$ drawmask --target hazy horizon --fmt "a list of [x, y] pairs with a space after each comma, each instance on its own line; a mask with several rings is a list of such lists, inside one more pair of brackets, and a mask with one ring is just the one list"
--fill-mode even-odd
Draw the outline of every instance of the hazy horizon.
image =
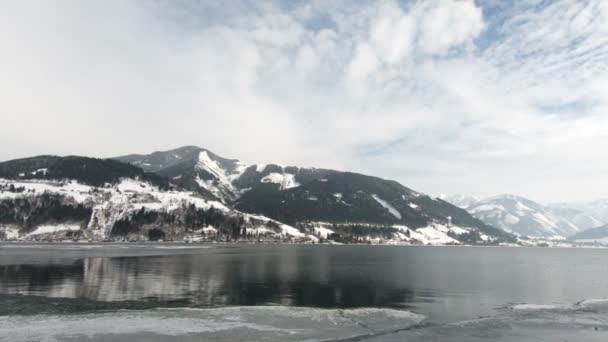
[[485, 197], [507, 192], [545, 203], [589, 201], [608, 197], [608, 163], [601, 155], [608, 147], [608, 4], [605, 0], [513, 1], [305, 1], [235, 2], [226, 3], [160, 0], [153, 2], [127, 1], [80, 2], [8, 1], [0, 4], [0, 46], [2, 50], [0, 104], [2, 115], [0, 161], [45, 154], [105, 157], [166, 150], [190, 144], [206, 148], [223, 157], [239, 159], [247, 163], [274, 163], [348, 170], [396, 180], [408, 187], [432, 195], [462, 193]]

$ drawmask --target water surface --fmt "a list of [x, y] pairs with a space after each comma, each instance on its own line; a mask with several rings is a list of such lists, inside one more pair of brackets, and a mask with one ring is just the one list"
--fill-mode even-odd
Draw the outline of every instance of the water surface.
[[587, 298], [608, 298], [608, 249], [501, 248], [489, 247], [455, 247], [287, 245], [238, 245], [112, 244], [102, 245], [80, 244], [2, 244], [0, 248], [0, 298], [6, 305], [0, 306], [0, 314], [9, 317], [17, 315], [85, 315], [124, 310], [151, 310], [159, 308], [190, 308], [271, 307], [275, 306], [324, 309], [328, 312], [352, 312], [331, 310], [353, 310], [365, 308], [383, 308], [390, 312], [406, 311], [425, 316], [427, 325], [440, 325], [493, 316], [503, 308], [519, 303], [550, 304], [572, 304]]

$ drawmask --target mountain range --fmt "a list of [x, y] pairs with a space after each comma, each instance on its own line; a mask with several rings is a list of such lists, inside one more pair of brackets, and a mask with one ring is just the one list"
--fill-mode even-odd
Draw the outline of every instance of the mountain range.
[[476, 219], [466, 211], [445, 201], [410, 189], [397, 182], [360, 174], [335, 170], [266, 164], [247, 165], [237, 160], [222, 157], [204, 148], [187, 146], [171, 150], [101, 159], [73, 156], [39, 156], [0, 163], [0, 239], [54, 239], [131, 240], [154, 239], [173, 240], [194, 239], [230, 241], [245, 240], [280, 240], [314, 242], [328, 239], [339, 242], [368, 242], [446, 244], [516, 242], [514, 236]]
[[488, 224], [519, 236], [524, 236], [536, 238], [562, 239], [573, 238], [578, 234], [593, 228], [600, 227], [608, 222], [608, 206], [601, 206], [608, 201], [598, 201], [587, 204], [571, 204], [565, 203], [544, 205], [523, 197], [509, 194], [504, 194], [482, 199], [468, 195], [462, 195], [442, 196], [443, 199], [466, 210], [475, 217]]
[[589, 242], [594, 243], [596, 242], [605, 244], [608, 243], [608, 225], [604, 225], [604, 226], [593, 228], [579, 233], [571, 237], [573, 241], [574, 240], [580, 242]]

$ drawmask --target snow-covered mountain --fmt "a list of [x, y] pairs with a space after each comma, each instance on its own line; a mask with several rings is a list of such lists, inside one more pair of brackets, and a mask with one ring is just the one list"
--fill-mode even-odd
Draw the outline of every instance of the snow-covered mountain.
[[[374, 225], [379, 227], [395, 225], [406, 226], [413, 229], [426, 227], [433, 224], [452, 225], [502, 239], [511, 239], [501, 232], [471, 217], [468, 213], [440, 199], [432, 198], [407, 188], [398, 183], [368, 176], [334, 170], [265, 164], [246, 165], [237, 160], [223, 158], [203, 148], [188, 146], [172, 150], [157, 152], [147, 155], [132, 155], [114, 158], [144, 168], [170, 178], [174, 184], [199, 192], [212, 194], [219, 201], [243, 212], [256, 213], [296, 226], [311, 222], [330, 222], [334, 224], [354, 224]], [[471, 233], [468, 239], [482, 241], [480, 237]]]
[[572, 236], [572, 239], [578, 242], [593, 243], [608, 244], [608, 225], [603, 226], [591, 229], [585, 231]]
[[550, 205], [549, 207], [553, 213], [562, 217], [562, 218], [571, 222], [575, 225], [582, 231], [590, 229], [599, 227], [603, 225], [608, 222], [598, 218], [593, 212], [567, 205]]
[[441, 199], [461, 208], [466, 209], [473, 206], [474, 204], [478, 203], [481, 199], [475, 196], [465, 194], [461, 194], [449, 195], [442, 194], [438, 196]]
[[112, 158], [124, 162], [129, 163], [168, 178], [177, 185], [204, 194], [212, 194], [220, 201], [228, 204], [240, 198], [242, 194], [254, 188], [268, 184], [274, 185], [280, 190], [291, 188], [309, 180], [321, 178], [336, 171], [311, 168], [287, 167], [275, 164], [261, 164], [247, 165], [237, 160], [223, 158], [206, 149], [193, 146], [185, 146], [174, 150], [154, 152], [148, 155], [130, 155]]
[[[506, 194], [482, 199], [472, 196], [459, 194], [450, 196], [441, 195], [445, 200], [466, 210], [477, 218], [488, 224], [521, 236], [562, 239], [586, 230], [604, 225], [605, 221], [601, 220], [590, 210], [585, 210], [585, 205], [559, 204], [544, 205], [520, 196]], [[601, 210], [601, 202], [597, 201], [596, 207]]]
[[608, 223], [608, 199], [601, 199], [584, 203], [561, 203], [553, 204], [550, 206], [556, 210], [565, 210], [570, 211], [570, 215], [581, 216], [572, 218], [573, 221], [580, 221], [581, 225], [585, 225], [589, 228], [594, 228], [602, 225]]
[[244, 171], [246, 166], [237, 160], [226, 159], [216, 155], [208, 150], [193, 146], [186, 146], [174, 150], [154, 152], [148, 155], [130, 155], [119, 157], [113, 159], [140, 167], [145, 171], [152, 172], [168, 178], [174, 183], [184, 188], [197, 191], [204, 195], [211, 195], [223, 202], [229, 202], [239, 197], [239, 191], [235, 185], [235, 181]]
[[236, 160], [221, 157], [206, 149], [189, 146], [145, 155], [130, 155], [113, 159], [101, 159], [73, 156], [69, 157], [43, 156], [0, 162], [0, 239], [60, 239], [125, 240], [160, 239], [166, 240], [211, 239], [224, 241], [270, 239], [309, 241], [328, 239], [345, 243], [379, 241], [390, 243], [410, 243], [441, 244], [515, 242], [515, 237], [480, 221], [465, 211], [445, 201], [422, 194], [393, 181], [354, 173], [323, 169], [265, 164], [246, 165]]
[[474, 202], [468, 206], [464, 207], [467, 211], [477, 218], [488, 224], [512, 233], [522, 236], [549, 238], [564, 238], [582, 231], [577, 225], [554, 212], [551, 208], [525, 198], [518, 196], [505, 194], [484, 199]]
[[246, 214], [227, 207], [216, 201], [206, 200], [194, 192], [171, 190], [162, 190], [148, 182], [137, 179], [123, 178], [118, 182], [101, 187], [96, 187], [71, 180], [14, 180], [0, 179], [0, 239], [34, 240], [39, 239], [85, 239], [97, 241], [112, 240], [142, 240], [155, 239], [178, 240], [188, 239], [233, 240], [249, 238], [296, 239], [315, 241], [316, 237], [307, 235], [294, 228], [262, 216]]

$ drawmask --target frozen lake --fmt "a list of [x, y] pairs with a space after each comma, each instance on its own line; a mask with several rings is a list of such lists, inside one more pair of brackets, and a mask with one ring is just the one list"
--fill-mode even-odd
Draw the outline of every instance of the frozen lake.
[[519, 341], [534, 336], [546, 340], [608, 340], [608, 303], [597, 299], [608, 298], [608, 249], [557, 249], [523, 248], [285, 245], [64, 244], [0, 244], [0, 341], [154, 341], [175, 340], [260, 341], [348, 340], [393, 341], [411, 340], [468, 341]]

